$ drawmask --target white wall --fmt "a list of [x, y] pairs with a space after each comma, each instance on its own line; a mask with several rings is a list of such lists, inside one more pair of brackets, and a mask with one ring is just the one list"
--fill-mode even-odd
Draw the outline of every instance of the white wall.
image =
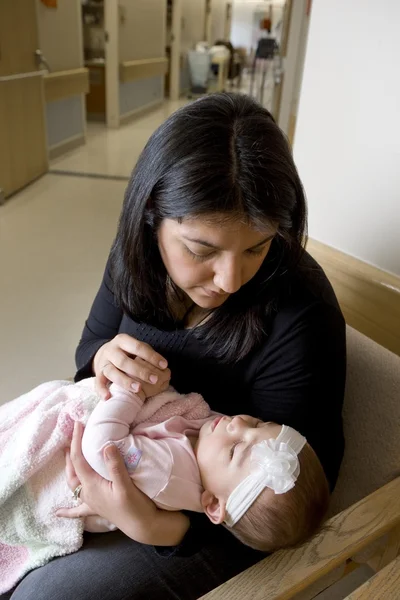
[[313, 4], [294, 150], [296, 161], [309, 199], [309, 232], [311, 237], [400, 276], [400, 37], [399, 33], [400, 7], [398, 0], [380, 0], [379, 5], [373, 0], [325, 0]]

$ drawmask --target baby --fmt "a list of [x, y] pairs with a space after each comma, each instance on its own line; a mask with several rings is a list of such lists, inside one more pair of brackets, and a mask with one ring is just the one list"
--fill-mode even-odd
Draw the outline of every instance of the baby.
[[[119, 449], [134, 483], [162, 509], [204, 512], [214, 524], [223, 524], [241, 541], [255, 549], [268, 552], [299, 543], [312, 534], [319, 526], [326, 512], [329, 498], [328, 484], [317, 456], [301, 434], [289, 427], [267, 422], [245, 415], [230, 417], [211, 412], [207, 404], [196, 394], [181, 396], [171, 388], [159, 396], [146, 401], [144, 393], [136, 394], [111, 385], [111, 399], [98, 403], [88, 420], [82, 443], [83, 454], [93, 468], [105, 478], [109, 478], [103, 455], [103, 448], [112, 441]], [[189, 419], [184, 416], [171, 416], [161, 422], [147, 421], [135, 425], [136, 416], [143, 413], [147, 402], [154, 402], [155, 398], [169, 406], [180, 406], [193, 399], [202, 402], [203, 418]], [[103, 531], [114, 527], [90, 516], [84, 527], [91, 531]]]
[[181, 395], [171, 388], [148, 399], [143, 391], [136, 395], [112, 384], [110, 400], [99, 400], [93, 378], [75, 384], [65, 381], [49, 382], [0, 407], [0, 560], [2, 571], [0, 594], [9, 590], [29, 571], [45, 564], [53, 558], [77, 551], [83, 544], [83, 530], [104, 531], [116, 528], [103, 518], [93, 516], [82, 519], [70, 519], [57, 516], [57, 509], [71, 507], [79, 497], [79, 485], [72, 500], [66, 479], [64, 451], [70, 444], [75, 420], [86, 424], [81, 448], [88, 462], [102, 477], [109, 478], [103, 455], [103, 448], [111, 442], [119, 448], [134, 484], [162, 509], [204, 512], [214, 524], [223, 524], [242, 542], [260, 551], [271, 551], [299, 543], [317, 529], [325, 514], [329, 497], [327, 482], [318, 458], [301, 434], [290, 428], [244, 415], [229, 417], [213, 412], [199, 394]]

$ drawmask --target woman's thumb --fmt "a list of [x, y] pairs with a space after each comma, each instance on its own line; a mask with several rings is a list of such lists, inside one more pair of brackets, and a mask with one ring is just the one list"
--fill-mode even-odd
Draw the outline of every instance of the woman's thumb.
[[119, 462], [119, 458], [121, 457], [119, 450], [113, 442], [108, 442], [104, 449], [104, 457], [105, 459], [109, 464], [115, 462]]
[[111, 480], [115, 483], [125, 481], [131, 481], [122, 457], [118, 449], [115, 444], [109, 443], [104, 449], [104, 455], [106, 464]]

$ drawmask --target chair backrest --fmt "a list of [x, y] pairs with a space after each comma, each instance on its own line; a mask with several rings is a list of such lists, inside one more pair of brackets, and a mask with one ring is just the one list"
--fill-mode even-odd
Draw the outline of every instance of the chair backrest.
[[330, 515], [335, 514], [374, 491], [400, 474], [400, 357], [392, 353], [357, 331], [347, 327], [347, 379], [343, 415], [346, 447], [337, 485], [332, 497]]

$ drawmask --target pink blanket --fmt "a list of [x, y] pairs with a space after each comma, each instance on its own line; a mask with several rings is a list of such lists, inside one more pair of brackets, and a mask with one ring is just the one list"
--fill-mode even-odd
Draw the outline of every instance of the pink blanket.
[[[66, 483], [64, 471], [64, 449], [69, 446], [72, 435], [74, 421], [85, 423], [99, 400], [94, 390], [94, 379], [89, 379], [76, 384], [66, 381], [56, 381], [43, 384], [24, 395], [0, 407], [0, 594], [8, 591], [29, 571], [45, 564], [53, 558], [77, 551], [83, 543], [83, 521], [79, 519], [65, 519], [56, 517], [55, 510], [60, 507], [74, 506], [74, 501]], [[135, 424], [146, 421], [161, 422], [172, 416], [180, 415], [190, 419], [198, 419], [208, 416], [209, 407], [199, 395], [193, 394], [176, 399], [176, 394], [168, 391], [147, 401], [138, 415]]]

